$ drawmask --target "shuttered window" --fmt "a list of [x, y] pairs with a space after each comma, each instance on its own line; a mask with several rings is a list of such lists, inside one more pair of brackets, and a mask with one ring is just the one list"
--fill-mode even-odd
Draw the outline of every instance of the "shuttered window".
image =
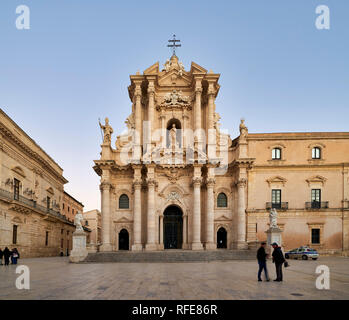
[[129, 198], [126, 194], [122, 194], [119, 199], [119, 209], [129, 209]]

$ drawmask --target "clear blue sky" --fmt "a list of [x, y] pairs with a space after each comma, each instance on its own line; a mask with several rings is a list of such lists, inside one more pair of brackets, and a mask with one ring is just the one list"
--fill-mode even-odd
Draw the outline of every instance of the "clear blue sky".
[[[221, 89], [216, 105], [221, 116], [222, 128], [228, 129], [233, 138], [237, 136], [240, 117], [245, 117], [250, 132], [328, 131], [349, 131], [349, 1], [345, 0], [265, 0], [205, 1], [201, 0], [171, 1], [59, 0], [34, 1], [0, 0], [0, 106], [15, 121], [49, 154], [64, 168], [64, 176], [70, 181], [66, 186], [66, 190], [84, 203], [86, 209], [99, 208], [99, 179], [92, 169], [94, 159], [99, 159], [101, 137], [97, 119], [108, 116], [114, 129], [113, 144], [117, 135], [125, 128], [124, 121], [131, 111], [127, 90], [129, 75], [144, 70], [158, 60], [162, 65], [171, 55], [166, 43], [174, 32], [183, 43], [177, 54], [188, 70], [192, 61], [221, 74]], [[315, 29], [315, 7], [325, 3], [330, 8], [331, 20], [330, 30]], [[16, 5], [27, 4], [31, 11], [31, 30], [16, 30]]]

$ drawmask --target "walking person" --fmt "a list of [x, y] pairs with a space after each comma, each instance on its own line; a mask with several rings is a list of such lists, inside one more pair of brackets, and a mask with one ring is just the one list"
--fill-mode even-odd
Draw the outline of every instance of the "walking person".
[[9, 247], [5, 247], [4, 251], [3, 251], [5, 266], [8, 265], [9, 265], [9, 261], [12, 254], [12, 252], [7, 248]]
[[2, 260], [3, 254], [3, 252], [0, 247], [0, 265], [3, 265]]
[[17, 264], [17, 260], [18, 260], [20, 256], [18, 251], [17, 248], [14, 248], [12, 251], [12, 257], [11, 255], [12, 263], [13, 264], [17, 265], [15, 264]]
[[283, 281], [283, 277], [282, 268], [283, 264], [285, 261], [285, 259], [281, 249], [281, 247], [279, 247], [277, 243], [273, 242], [272, 246], [274, 249], [272, 254], [273, 262], [274, 264], [275, 262], [276, 272], [277, 278], [273, 281], [281, 282]]
[[260, 247], [257, 251], [257, 258], [259, 266], [258, 275], [258, 281], [262, 281], [261, 276], [262, 271], [264, 270], [266, 281], [270, 281], [267, 268], [267, 264], [266, 260], [268, 256], [268, 255], [265, 250], [266, 244], [265, 242], [262, 242]]

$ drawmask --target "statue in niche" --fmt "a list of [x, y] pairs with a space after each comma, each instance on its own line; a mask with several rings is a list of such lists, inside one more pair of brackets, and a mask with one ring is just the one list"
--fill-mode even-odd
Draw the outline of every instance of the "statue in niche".
[[169, 132], [170, 138], [170, 147], [178, 147], [177, 135], [177, 131], [176, 126], [175, 124], [172, 124], [172, 128], [170, 130], [170, 134]]
[[103, 131], [104, 134], [103, 143], [108, 144], [112, 143], [111, 142], [111, 136], [113, 132], [113, 130], [111, 126], [109, 124], [109, 120], [107, 116], [105, 119], [105, 125], [103, 125], [99, 122], [100, 127]]

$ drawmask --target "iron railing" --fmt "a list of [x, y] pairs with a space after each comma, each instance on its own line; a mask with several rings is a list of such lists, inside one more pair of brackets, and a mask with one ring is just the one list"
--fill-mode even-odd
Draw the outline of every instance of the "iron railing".
[[276, 209], [283, 210], [287, 210], [288, 208], [288, 202], [281, 202], [277, 203], [267, 202], [266, 205], [266, 209], [269, 210], [273, 208]]
[[72, 222], [68, 220], [66, 216], [61, 214], [60, 212], [56, 211], [51, 208], [48, 208], [40, 205], [35, 201], [33, 200], [6, 190], [0, 188], [0, 196], [1, 196], [8, 199], [9, 200], [20, 203], [38, 210], [39, 211], [50, 215], [63, 220], [68, 223], [72, 224]]
[[308, 209], [328, 209], [329, 207], [329, 202], [327, 201], [323, 202], [317, 201], [313, 201], [311, 202], [306, 202], [305, 204], [305, 208]]

